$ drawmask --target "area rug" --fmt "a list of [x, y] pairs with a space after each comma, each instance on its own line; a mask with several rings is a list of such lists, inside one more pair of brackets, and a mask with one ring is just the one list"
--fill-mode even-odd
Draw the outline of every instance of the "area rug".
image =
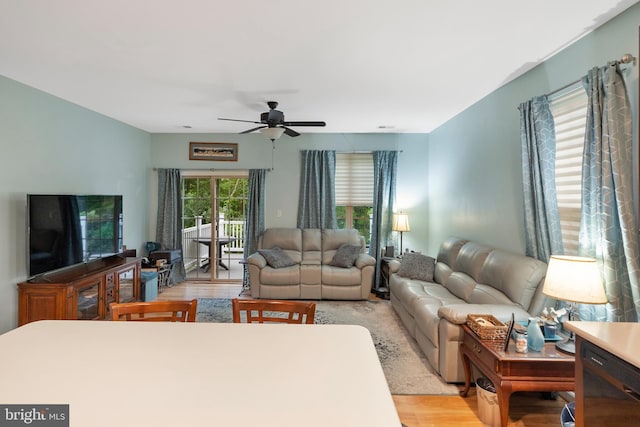
[[[392, 394], [423, 395], [458, 395], [457, 386], [446, 384], [432, 368], [418, 347], [414, 339], [408, 335], [389, 301], [317, 301], [315, 323], [320, 324], [350, 324], [364, 326], [370, 331], [390, 389]], [[228, 323], [232, 321], [230, 299], [222, 299], [200, 298], [198, 302], [197, 322], [215, 322]]]

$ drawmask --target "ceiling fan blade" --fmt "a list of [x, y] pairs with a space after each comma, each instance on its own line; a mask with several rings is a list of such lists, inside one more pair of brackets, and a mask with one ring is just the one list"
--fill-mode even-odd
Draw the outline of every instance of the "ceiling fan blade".
[[326, 123], [323, 121], [296, 121], [294, 122], [283, 122], [282, 124], [285, 126], [317, 126], [319, 127], [326, 126]]
[[246, 120], [236, 119], [222, 118], [218, 118], [218, 120], [232, 121], [241, 122], [253, 123], [257, 124], [261, 124], [263, 122], [255, 121]]
[[284, 133], [291, 137], [296, 137], [300, 135], [300, 133], [299, 133], [294, 130], [283, 126], [284, 130]]
[[268, 127], [266, 125], [264, 126], [259, 126], [245, 131], [238, 133], [241, 134], [247, 134], [263, 128], [264, 128]]

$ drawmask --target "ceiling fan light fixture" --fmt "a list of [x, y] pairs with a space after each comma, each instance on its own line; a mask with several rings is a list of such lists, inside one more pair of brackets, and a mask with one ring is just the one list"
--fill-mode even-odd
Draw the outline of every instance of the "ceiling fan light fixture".
[[259, 130], [262, 134], [273, 142], [282, 136], [285, 130], [284, 128], [276, 127], [266, 127], [268, 128], [263, 128]]

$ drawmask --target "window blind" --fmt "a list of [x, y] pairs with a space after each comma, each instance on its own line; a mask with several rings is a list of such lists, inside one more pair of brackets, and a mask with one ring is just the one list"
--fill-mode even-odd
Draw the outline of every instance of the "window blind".
[[336, 153], [336, 163], [335, 188], [336, 206], [371, 206], [373, 203], [373, 159], [371, 153]]
[[556, 135], [556, 147], [555, 178], [559, 212], [565, 255], [578, 255], [578, 241], [580, 222], [582, 178], [582, 163], [588, 98], [581, 84], [577, 83], [561, 93], [549, 98], [550, 106], [554, 120]]

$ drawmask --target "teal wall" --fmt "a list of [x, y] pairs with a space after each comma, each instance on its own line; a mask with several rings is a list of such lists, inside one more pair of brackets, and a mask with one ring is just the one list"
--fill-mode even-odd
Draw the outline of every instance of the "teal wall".
[[148, 220], [150, 152], [150, 138], [149, 134], [37, 90], [0, 76], [0, 147], [2, 148], [0, 174], [0, 295], [0, 333], [17, 326], [17, 283], [26, 279], [26, 193], [107, 194], [123, 194], [124, 243], [131, 248], [141, 248], [147, 237]]
[[[245, 170], [253, 168], [271, 169], [273, 160], [273, 170], [267, 173], [266, 188], [265, 219], [267, 227], [296, 227], [300, 171], [300, 150], [315, 149], [335, 150], [341, 152], [384, 150], [399, 150], [397, 192], [397, 208], [406, 211], [410, 216], [411, 232], [404, 235], [404, 247], [423, 251], [428, 228], [426, 199], [427, 163], [426, 155], [428, 135], [424, 134], [304, 134], [295, 138], [283, 136], [275, 142], [275, 146], [260, 133], [246, 135], [228, 134], [152, 134], [152, 164], [154, 168], [170, 167], [195, 170], [222, 169], [236, 169]], [[189, 141], [238, 143], [238, 162], [188, 161]], [[151, 206], [158, 205], [155, 199]], [[152, 230], [156, 222], [152, 219]]]
[[[427, 165], [429, 175], [428, 208], [429, 228], [425, 237], [429, 253], [436, 254], [439, 243], [450, 234], [520, 252], [524, 251], [523, 207], [518, 105], [534, 96], [551, 92], [586, 75], [588, 70], [619, 58], [626, 52], [638, 57], [638, 26], [640, 22], [640, 4], [634, 6], [598, 29], [557, 54], [529, 72], [492, 93], [429, 134]], [[638, 117], [638, 66], [626, 66], [625, 77], [635, 117]], [[635, 159], [638, 159], [637, 119], [634, 131]]]

